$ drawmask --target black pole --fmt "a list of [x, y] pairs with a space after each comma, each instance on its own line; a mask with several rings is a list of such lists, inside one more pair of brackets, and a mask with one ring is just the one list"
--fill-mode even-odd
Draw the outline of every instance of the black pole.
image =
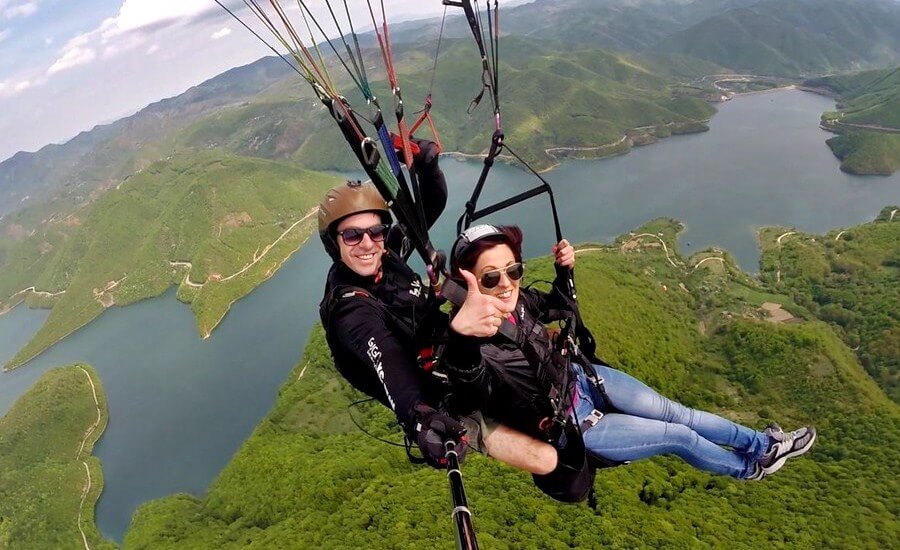
[[445, 454], [447, 462], [448, 479], [450, 483], [452, 502], [454, 507], [451, 516], [454, 522], [454, 526], [457, 538], [457, 547], [461, 550], [477, 550], [478, 546], [473, 525], [471, 512], [468, 507], [465, 491], [463, 484], [458, 457], [455, 449], [456, 443], [449, 439], [445, 444]]

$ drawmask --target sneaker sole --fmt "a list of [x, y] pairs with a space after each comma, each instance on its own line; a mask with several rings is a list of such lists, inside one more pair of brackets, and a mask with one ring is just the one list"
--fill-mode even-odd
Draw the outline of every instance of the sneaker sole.
[[763, 467], [763, 471], [765, 475], [771, 475], [780, 469], [788, 459], [803, 455], [812, 448], [817, 438], [817, 432], [813, 430], [813, 435], [809, 442], [804, 446], [798, 449], [793, 450], [780, 457], [777, 461], [767, 467]]

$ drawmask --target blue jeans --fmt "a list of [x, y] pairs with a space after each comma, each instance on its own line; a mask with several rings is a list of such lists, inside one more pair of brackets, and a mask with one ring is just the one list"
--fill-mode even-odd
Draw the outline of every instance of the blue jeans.
[[691, 409], [662, 396], [640, 381], [622, 372], [605, 366], [595, 365], [598, 377], [603, 377], [605, 392], [611, 403], [604, 402], [604, 398], [576, 364], [578, 397], [574, 412], [579, 423], [589, 416], [593, 408], [603, 412], [617, 408], [616, 412], [606, 413], [598, 423], [584, 431], [583, 438], [589, 453], [618, 462], [632, 461], [664, 454], [677, 455], [695, 467], [712, 473], [744, 479], [755, 471], [755, 462], [766, 452], [770, 444], [769, 436], [710, 413]]

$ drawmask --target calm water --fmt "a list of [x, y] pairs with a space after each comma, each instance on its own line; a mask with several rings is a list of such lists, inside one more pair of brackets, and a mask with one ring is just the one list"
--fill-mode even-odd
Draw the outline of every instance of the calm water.
[[[719, 113], [713, 117], [710, 132], [670, 138], [621, 156], [600, 161], [567, 161], [545, 176], [553, 186], [564, 234], [575, 242], [608, 242], [655, 217], [672, 217], [685, 223], [688, 229], [680, 236], [681, 252], [686, 255], [714, 245], [728, 249], [746, 271], [757, 272], [759, 255], [754, 232], [760, 226], [779, 225], [817, 233], [873, 220], [883, 206], [900, 203], [900, 172], [890, 177], [862, 177], [845, 174], [824, 141], [832, 135], [817, 128], [821, 112], [835, 108], [832, 100], [812, 94], [794, 90], [748, 96], [719, 105]], [[546, 254], [554, 240], [547, 199], [532, 199], [491, 220], [513, 221], [529, 228], [527, 242], [529, 254]], [[487, 187], [507, 189], [507, 197], [533, 186], [533, 178], [509, 166], [495, 166]], [[476, 180], [481, 164], [444, 160], [449, 182], [468, 182]], [[457, 214], [467, 195], [457, 191], [458, 205], [439, 224], [440, 232], [450, 239]]]
[[[208, 341], [199, 340], [190, 309], [174, 299], [174, 292], [124, 308], [114, 308], [25, 367], [0, 376], [0, 415], [48, 368], [77, 361], [90, 362], [99, 372], [109, 398], [110, 424], [95, 451], [103, 463], [106, 487], [97, 507], [97, 522], [104, 535], [121, 541], [134, 510], [144, 501], [177, 492], [202, 493], [273, 404], [279, 386], [299, 359], [313, 323], [328, 261], [317, 242], [299, 252], [271, 279], [237, 304]], [[900, 176], [863, 178], [844, 175], [824, 142], [828, 135], [816, 127], [821, 112], [833, 108], [833, 102], [815, 95], [794, 91], [745, 97], [720, 106], [709, 133], [671, 138], [621, 157], [599, 161], [568, 161], [548, 175], [554, 186], [564, 232], [573, 241], [608, 241], [654, 217], [667, 216], [683, 220], [689, 228], [682, 238], [683, 253], [717, 244], [731, 251], [746, 270], [757, 270], [756, 226], [783, 225], [818, 232], [871, 220], [883, 206], [900, 203]], [[491, 218], [495, 222], [515, 222], [526, 227], [528, 255], [545, 254], [554, 237], [547, 199], [541, 197]], [[436, 245], [449, 247], [457, 217], [482, 165], [446, 159], [443, 164], [451, 186], [451, 204], [433, 234]], [[20, 308], [0, 318], [0, 360], [7, 360], [36, 331], [48, 313]], [[498, 199], [535, 186], [533, 178], [511, 167], [497, 165], [483, 200]]]
[[[175, 299], [174, 289], [159, 297], [124, 308], [112, 308], [82, 330], [52, 348], [24, 367], [0, 376], [0, 415], [48, 368], [83, 360], [96, 367], [108, 396], [110, 422], [95, 451], [103, 463], [105, 486], [96, 511], [98, 525], [105, 536], [121, 541], [135, 509], [145, 501], [177, 492], [202, 493], [273, 404], [274, 398], [287, 373], [299, 360], [316, 316], [315, 309], [324, 284], [325, 256], [317, 245], [303, 248], [271, 279], [245, 299], [237, 302], [219, 327], [206, 342], [199, 339], [192, 311]], [[26, 323], [34, 333], [47, 314], [20, 307], [0, 319], [0, 348], [4, 357], [15, 353], [6, 343], [24, 345], [26, 337], [13, 335]]]

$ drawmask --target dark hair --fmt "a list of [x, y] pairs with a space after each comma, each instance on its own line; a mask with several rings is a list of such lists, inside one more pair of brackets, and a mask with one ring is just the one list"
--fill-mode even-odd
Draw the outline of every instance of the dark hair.
[[453, 277], [461, 279], [460, 269], [471, 271], [482, 253], [487, 250], [501, 244], [506, 244], [512, 251], [516, 262], [522, 262], [522, 252], [523, 232], [518, 226], [512, 225], [495, 226], [502, 235], [493, 235], [482, 238], [470, 243], [463, 253], [456, 259], [451, 267], [451, 273]]

